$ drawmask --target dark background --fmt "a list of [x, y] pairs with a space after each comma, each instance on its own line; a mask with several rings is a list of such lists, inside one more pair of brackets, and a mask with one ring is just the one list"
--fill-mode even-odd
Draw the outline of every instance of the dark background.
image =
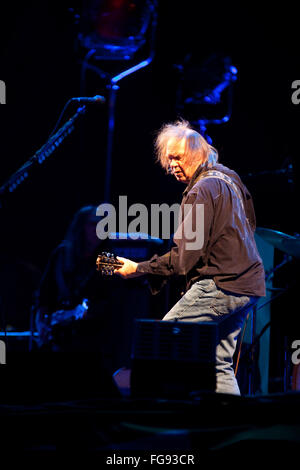
[[[220, 161], [242, 175], [254, 198], [258, 225], [291, 234], [299, 231], [298, 203], [299, 197], [299, 160], [298, 135], [300, 107], [292, 104], [292, 81], [299, 79], [298, 20], [292, 6], [286, 2], [263, 11], [252, 3], [242, 6], [219, 6], [213, 2], [161, 0], [159, 4], [155, 56], [153, 64], [121, 81], [117, 99], [113, 160], [112, 201], [117, 202], [118, 195], [127, 195], [130, 202], [146, 203], [179, 202], [183, 187], [164, 173], [154, 161], [153, 142], [155, 133], [163, 123], [177, 119], [176, 98], [178, 74], [173, 64], [180, 64], [189, 52], [200, 63], [214, 53], [228, 55], [238, 70], [238, 79], [234, 86], [233, 114], [228, 123], [208, 129], [215, 147], [219, 150]], [[83, 57], [76, 40], [77, 30], [69, 7], [80, 10], [81, 2], [33, 1], [1, 5], [0, 52], [0, 79], [6, 82], [7, 104], [0, 107], [0, 185], [44, 144], [64, 105], [71, 96], [80, 96], [80, 61]], [[23, 285], [11, 266], [19, 265], [24, 280], [34, 287], [44, 268], [51, 250], [60, 242], [75, 211], [85, 204], [100, 204], [104, 196], [105, 164], [107, 129], [107, 105], [91, 107], [77, 125], [76, 129], [57, 151], [14, 192], [4, 198], [1, 213], [1, 228], [2, 286]], [[101, 95], [109, 96], [105, 84], [89, 71], [86, 82], [86, 96]], [[295, 327], [296, 308], [292, 292], [281, 304], [280, 311]], [[293, 175], [258, 175], [259, 172], [286, 168], [289, 163], [293, 165]], [[284, 274], [284, 284], [294, 277], [298, 266], [295, 260]], [[11, 297], [20, 295], [11, 287]], [[120, 72], [129, 66], [125, 63], [120, 65]]]

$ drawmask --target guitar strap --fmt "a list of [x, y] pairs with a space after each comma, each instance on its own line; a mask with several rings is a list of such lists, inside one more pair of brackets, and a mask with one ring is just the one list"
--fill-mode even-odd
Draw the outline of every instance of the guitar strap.
[[237, 186], [231, 178], [227, 175], [219, 171], [215, 170], [209, 170], [203, 173], [202, 173], [196, 181], [200, 180], [204, 178], [216, 178], [220, 179], [225, 182], [231, 187], [238, 198], [238, 200], [239, 200], [244, 213], [245, 213], [246, 216], [246, 213], [243, 202], [241, 192]]
[[[200, 176], [197, 180], [204, 178], [216, 178], [220, 179], [225, 182], [232, 188], [239, 200], [247, 221], [249, 223], [242, 198], [241, 192], [237, 186], [229, 176], [223, 173], [216, 170], [208, 170], [200, 175]], [[250, 313], [248, 313], [244, 324], [243, 329], [239, 343], [239, 347], [237, 349], [237, 353], [238, 351], [237, 357], [234, 374], [237, 375], [238, 368], [242, 345], [246, 328]]]

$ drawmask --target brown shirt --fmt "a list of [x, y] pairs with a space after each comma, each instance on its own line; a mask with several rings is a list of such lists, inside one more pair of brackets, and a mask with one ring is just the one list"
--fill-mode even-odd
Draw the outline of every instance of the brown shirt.
[[[254, 235], [256, 225], [255, 214], [251, 195], [236, 173], [223, 165], [217, 164], [211, 169], [221, 172], [230, 177], [240, 191], [242, 198], [244, 210], [236, 193], [228, 183], [218, 178], [201, 178], [202, 167], [198, 168], [183, 194], [183, 198], [181, 206], [182, 220], [182, 236], [176, 238], [176, 232], [173, 240], [175, 245], [169, 252], [162, 256], [155, 255], [148, 261], [139, 263], [136, 271], [155, 275], [148, 280], [153, 281], [152, 289], [153, 293], [157, 293], [170, 275], [185, 276], [187, 290], [195, 281], [207, 278], [212, 278], [218, 287], [224, 290], [239, 294], [255, 296], [265, 296], [265, 277], [263, 265], [256, 246]], [[203, 244], [195, 249], [187, 249], [188, 244], [191, 243], [190, 235], [186, 237], [185, 224], [187, 224], [183, 207], [189, 203], [190, 210], [188, 217], [192, 222], [193, 231], [202, 230]], [[204, 212], [203, 226], [199, 227], [199, 217], [197, 218], [197, 204], [203, 204]], [[159, 287], [157, 283], [159, 275], [161, 281]]]

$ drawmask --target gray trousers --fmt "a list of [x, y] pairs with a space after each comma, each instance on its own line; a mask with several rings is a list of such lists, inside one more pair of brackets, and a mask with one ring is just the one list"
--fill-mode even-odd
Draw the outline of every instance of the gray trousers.
[[228, 393], [236, 395], [240, 395], [240, 391], [234, 374], [233, 365], [233, 357], [236, 347], [237, 339], [249, 311], [259, 298], [236, 294], [219, 289], [212, 279], [205, 279], [195, 282], [192, 286], [185, 294], [164, 317], [162, 321], [187, 321], [194, 322], [213, 321], [219, 323], [219, 340], [216, 350], [216, 392], [221, 393]]

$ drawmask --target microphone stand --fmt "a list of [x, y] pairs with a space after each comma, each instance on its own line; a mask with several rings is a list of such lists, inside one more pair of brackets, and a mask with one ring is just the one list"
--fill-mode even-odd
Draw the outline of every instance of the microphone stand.
[[[72, 133], [75, 128], [74, 123], [80, 116], [84, 114], [86, 110], [86, 106], [79, 107], [75, 114], [62, 126], [59, 129], [54, 135], [52, 135], [44, 145], [12, 175], [9, 178], [0, 188], [0, 208], [3, 208], [3, 201], [5, 195], [13, 192], [24, 180], [28, 178], [33, 168], [41, 164], [58, 148], [68, 135]], [[1, 322], [3, 323], [2, 327], [4, 331], [4, 340], [6, 340], [6, 322], [4, 309], [0, 297], [0, 306]], [[31, 332], [33, 336], [32, 326], [31, 324]]]
[[49, 139], [29, 160], [12, 175], [9, 178], [0, 188], [0, 208], [4, 207], [1, 200], [6, 193], [12, 193], [24, 180], [28, 178], [31, 170], [35, 167], [43, 163], [61, 144], [65, 139], [74, 129], [74, 122], [86, 111], [86, 107], [84, 106], [78, 108], [75, 114], [52, 136]]

